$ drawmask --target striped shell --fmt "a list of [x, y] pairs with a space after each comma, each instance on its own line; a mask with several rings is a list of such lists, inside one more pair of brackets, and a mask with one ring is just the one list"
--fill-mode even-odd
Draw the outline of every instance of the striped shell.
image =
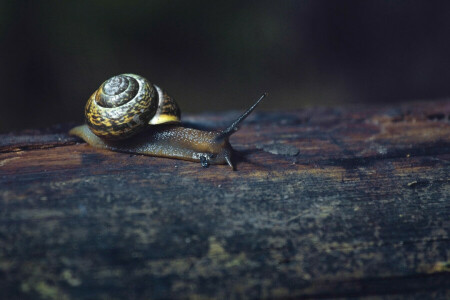
[[87, 102], [85, 109], [85, 115], [86, 123], [94, 134], [102, 138], [109, 140], [118, 140], [127, 138], [143, 130], [150, 124], [152, 125], [180, 121], [180, 111], [176, 102], [158, 87], [139, 75], [129, 74], [121, 74], [113, 77], [104, 82], [99, 89], [94, 92]]

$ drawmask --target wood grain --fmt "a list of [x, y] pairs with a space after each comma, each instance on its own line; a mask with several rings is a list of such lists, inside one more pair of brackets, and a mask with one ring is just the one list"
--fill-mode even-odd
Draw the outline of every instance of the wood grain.
[[[226, 166], [201, 167], [195, 163], [97, 150], [66, 134], [70, 126], [0, 135], [0, 291], [5, 299], [137, 299], [190, 298], [196, 299], [364, 297], [388, 295], [408, 299], [441, 298], [449, 297], [450, 275], [450, 100], [417, 102], [396, 106], [313, 108], [290, 112], [256, 112], [230, 140], [238, 155], [237, 172]], [[185, 122], [201, 127], [226, 126], [238, 113], [185, 116]]]

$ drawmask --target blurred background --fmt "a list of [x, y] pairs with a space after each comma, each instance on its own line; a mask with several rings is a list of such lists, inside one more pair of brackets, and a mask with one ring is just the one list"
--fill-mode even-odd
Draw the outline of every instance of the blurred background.
[[270, 96], [260, 109], [297, 109], [311, 105], [336, 105], [360, 103], [381, 103], [450, 97], [450, 1], [358, 1], [319, 1], [112, 1], [0, 1], [0, 132], [30, 128], [40, 128], [63, 122], [83, 122], [83, 111], [86, 100], [101, 83], [113, 75], [128, 72], [140, 74], [161, 87], [176, 99], [183, 112], [242, 110], [252, 103], [262, 92], [268, 91]]

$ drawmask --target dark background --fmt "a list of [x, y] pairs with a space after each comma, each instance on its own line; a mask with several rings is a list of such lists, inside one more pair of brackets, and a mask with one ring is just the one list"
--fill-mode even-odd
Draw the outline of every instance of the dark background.
[[336, 105], [352, 103], [373, 103], [442, 98], [450, 96], [450, 1], [317, 1], [106, 1], [0, 1], [0, 132], [26, 128], [39, 128], [62, 122], [82, 122], [84, 105], [88, 97], [105, 80], [114, 75], [127, 72], [140, 74], [164, 89], [178, 101], [183, 112], [193, 112], [243, 109], [255, 100], [264, 90], [271, 94], [261, 109], [294, 109], [310, 105]]

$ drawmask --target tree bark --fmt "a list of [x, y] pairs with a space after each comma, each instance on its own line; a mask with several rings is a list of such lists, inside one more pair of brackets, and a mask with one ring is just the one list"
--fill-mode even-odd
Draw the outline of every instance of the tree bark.
[[[407, 299], [444, 298], [449, 295], [450, 277], [450, 207], [450, 101], [424, 101], [395, 106], [314, 108], [290, 112], [255, 112], [230, 140], [237, 154], [237, 172], [225, 165], [203, 168], [197, 163], [161, 158], [124, 154], [95, 149], [76, 138], [67, 136], [68, 124], [44, 130], [36, 130], [0, 135], [0, 290], [5, 299], [50, 299], [275, 298], [311, 298], [392, 295]], [[212, 114], [186, 116], [185, 122], [201, 127], [225, 127], [238, 113]]]

